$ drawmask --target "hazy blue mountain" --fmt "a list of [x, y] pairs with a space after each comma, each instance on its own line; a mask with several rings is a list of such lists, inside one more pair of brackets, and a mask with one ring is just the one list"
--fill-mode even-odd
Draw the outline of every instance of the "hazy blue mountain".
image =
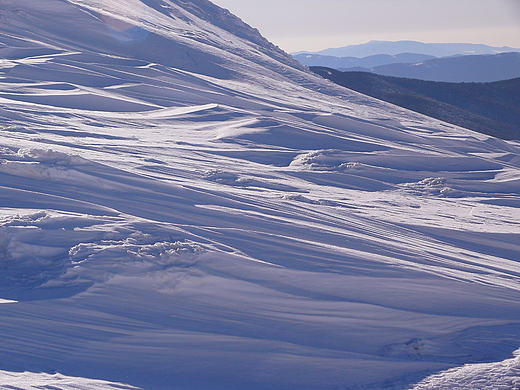
[[427, 60], [421, 63], [407, 64], [392, 64], [377, 66], [371, 69], [372, 72], [382, 75], [398, 77], [414, 78], [423, 80], [447, 82], [490, 82], [515, 78], [520, 76], [520, 53], [515, 52], [492, 55], [475, 55], [433, 59]]
[[304, 65], [311, 66], [323, 66], [337, 69], [348, 68], [372, 68], [383, 65], [398, 63], [419, 63], [431, 59], [438, 58], [433, 56], [423, 54], [407, 53], [403, 53], [395, 55], [383, 54], [374, 55], [362, 58], [352, 57], [342, 57], [328, 56], [317, 54], [302, 54], [294, 55], [293, 58], [294, 58]]
[[[493, 47], [481, 44], [455, 43], [424, 43], [413, 41], [399, 41], [395, 42], [383, 41], [371, 41], [365, 44], [353, 45], [337, 48], [331, 48], [316, 52], [307, 52], [310, 53], [329, 56], [344, 57], [352, 56], [360, 58], [380, 54], [396, 55], [402, 53], [412, 53], [425, 54], [437, 57], [451, 56], [461, 54], [465, 55], [492, 54], [515, 51], [520, 52], [520, 49], [508, 47]], [[291, 53], [294, 55], [305, 53], [305, 52]]]
[[365, 94], [438, 119], [473, 130], [505, 139], [520, 139], [520, 78], [490, 83], [453, 83], [426, 81], [414, 79], [399, 78], [364, 72], [341, 72], [330, 68], [318, 67], [310, 68], [322, 76], [348, 88]]

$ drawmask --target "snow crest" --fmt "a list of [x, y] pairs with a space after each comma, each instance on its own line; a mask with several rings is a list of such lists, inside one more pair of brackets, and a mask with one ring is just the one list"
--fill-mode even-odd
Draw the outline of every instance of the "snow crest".
[[139, 388], [121, 383], [117, 383], [91, 379], [67, 376], [59, 374], [50, 374], [25, 372], [21, 373], [4, 371], [0, 371], [0, 388], [5, 389], [30, 390], [37, 389], [70, 390], [81, 389], [112, 390], [116, 389], [127, 390], [139, 390]]
[[[199, 262], [200, 257], [206, 250], [203, 246], [182, 237], [186, 236], [181, 231], [146, 222], [126, 224], [119, 218], [97, 218], [89, 215], [54, 213], [39, 211], [29, 214], [9, 214], [4, 216], [0, 222], [0, 265], [5, 283], [9, 286], [25, 286], [46, 291], [44, 289], [104, 282], [116, 276], [149, 278], [162, 274], [163, 286], [155, 286], [159, 289], [173, 288], [178, 275]], [[171, 281], [169, 287], [165, 287], [167, 283], [165, 279], [169, 274]]]
[[470, 364], [433, 375], [413, 386], [412, 390], [441, 390], [445, 389], [456, 390], [496, 389], [512, 390], [520, 388], [520, 350], [515, 353], [515, 358], [509, 359], [496, 363]]

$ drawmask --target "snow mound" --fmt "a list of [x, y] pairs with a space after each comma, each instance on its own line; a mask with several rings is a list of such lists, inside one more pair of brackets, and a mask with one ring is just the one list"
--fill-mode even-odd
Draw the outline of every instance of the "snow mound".
[[330, 150], [317, 150], [304, 154], [300, 155], [293, 160], [291, 167], [303, 169], [323, 171], [337, 171], [341, 172], [353, 169], [359, 168], [363, 165], [359, 162], [351, 162], [347, 160], [351, 154], [338, 150], [328, 149]]
[[204, 251], [202, 247], [196, 243], [189, 241], [157, 241], [157, 238], [139, 231], [134, 231], [121, 237], [119, 232], [111, 232], [103, 237], [102, 241], [91, 243], [82, 243], [72, 247], [69, 251], [71, 266], [59, 280], [54, 280], [46, 284], [46, 286], [74, 282], [79, 279], [102, 282], [116, 275], [128, 277], [133, 276], [146, 277], [154, 273], [174, 273], [193, 266], [197, 264], [200, 256]]
[[282, 199], [288, 201], [292, 201], [305, 203], [314, 205], [333, 206], [342, 206], [339, 203], [324, 199], [312, 199], [308, 197], [304, 196], [300, 194], [288, 194], [282, 196]]
[[135, 276], [147, 277], [156, 273], [170, 274], [172, 279], [177, 278], [174, 274], [197, 264], [200, 255], [206, 251], [201, 245], [184, 238], [186, 235], [176, 229], [161, 227], [160, 224], [147, 222], [121, 223], [121, 218], [97, 218], [87, 215], [39, 211], [34, 213], [4, 215], [0, 222], [0, 268], [6, 286], [26, 286], [44, 291], [45, 289], [94, 283], [107, 281], [117, 275], [126, 277]]
[[515, 353], [516, 357], [495, 363], [469, 364], [433, 375], [413, 386], [412, 390], [464, 390], [487, 389], [495, 389], [512, 390], [520, 388], [520, 350]]
[[416, 183], [406, 183], [401, 185], [401, 188], [414, 194], [419, 196], [423, 195], [428, 196], [451, 197], [461, 197], [465, 196], [464, 192], [462, 191], [451, 188], [448, 184], [448, 179], [441, 177], [433, 177], [424, 179]]
[[139, 388], [121, 383], [110, 382], [85, 378], [67, 376], [60, 374], [52, 374], [24, 372], [20, 373], [5, 371], [0, 371], [0, 389], [23, 390], [51, 389], [56, 390], [112, 390], [116, 389], [125, 390], [139, 390]]
[[203, 173], [202, 177], [206, 180], [225, 185], [247, 188], [262, 188], [282, 191], [293, 190], [294, 187], [277, 182], [271, 181], [264, 179], [259, 179], [252, 177], [243, 176], [239, 174], [216, 169], [211, 169]]
[[46, 163], [52, 165], [81, 165], [86, 164], [89, 162], [80, 156], [67, 154], [50, 149], [38, 149], [20, 148], [15, 152], [8, 148], [2, 148], [0, 151], [0, 161], [5, 163], [6, 159], [18, 161]]
[[32, 149], [21, 149], [15, 154], [5, 154], [3, 159], [0, 160], [0, 172], [15, 176], [53, 181], [70, 182], [84, 182], [94, 180], [94, 178], [88, 174], [79, 172], [75, 167], [94, 164], [78, 156], [70, 155], [52, 150]]

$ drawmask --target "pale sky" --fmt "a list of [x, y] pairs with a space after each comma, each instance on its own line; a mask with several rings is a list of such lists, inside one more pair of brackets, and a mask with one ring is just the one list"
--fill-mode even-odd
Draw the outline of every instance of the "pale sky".
[[211, 0], [216, 4], [229, 10], [250, 25], [259, 29], [264, 36], [287, 52], [304, 51], [318, 51], [323, 49], [365, 43], [371, 40], [413, 40], [428, 43], [481, 43], [493, 46], [507, 46], [520, 48], [520, 0]]

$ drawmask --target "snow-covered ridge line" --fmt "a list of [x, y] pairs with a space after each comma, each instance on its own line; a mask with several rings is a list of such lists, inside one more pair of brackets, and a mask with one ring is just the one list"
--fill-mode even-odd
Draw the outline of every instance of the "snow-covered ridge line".
[[[189, 70], [195, 70], [223, 78], [228, 78], [234, 71], [233, 67], [242, 62], [241, 66], [251, 66], [260, 61], [265, 66], [280, 68], [285, 67], [304, 69], [297, 61], [264, 39], [253, 29], [228, 12], [206, 1], [191, 2], [154, 1], [145, 3], [138, 0], [126, 0], [118, 2], [107, 2], [103, 0], [46, 1], [26, 0], [22, 2], [7, 0], [2, 3], [6, 20], [6, 30], [10, 32], [24, 30], [31, 38], [47, 46], [69, 50], [76, 44], [81, 45], [81, 50], [127, 55], [130, 48], [133, 55], [142, 58], [152, 58], [156, 62]], [[41, 22], [40, 16], [45, 16], [45, 23]], [[60, 18], [60, 14], [65, 16], [64, 20]], [[230, 55], [234, 60], [228, 62]], [[32, 31], [39, 31], [33, 35]]]

